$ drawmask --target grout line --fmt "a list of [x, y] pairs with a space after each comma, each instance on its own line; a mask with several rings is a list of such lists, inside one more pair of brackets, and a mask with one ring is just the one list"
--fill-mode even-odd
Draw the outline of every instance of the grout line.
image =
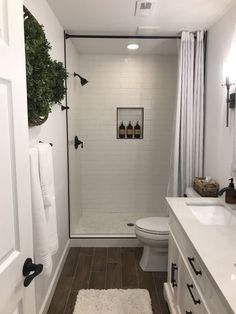
[[72, 278], [73, 278], [72, 280], [70, 289], [68, 295], [67, 299], [65, 303], [65, 308], [64, 306], [63, 314], [65, 313], [67, 306], [67, 305], [69, 301], [70, 296], [71, 296], [73, 284], [76, 277], [77, 270], [78, 266], [78, 264], [80, 253], [80, 248], [79, 251], [76, 264], [74, 272]]
[[155, 289], [157, 300], [159, 304], [161, 312], [160, 314], [162, 314], [162, 306], [160, 301], [160, 297], [158, 291], [158, 289], [156, 284], [156, 280], [159, 280], [157, 276], [155, 281], [155, 279], [152, 271], [152, 278], [154, 282]]
[[123, 289], [123, 270], [122, 255], [122, 248], [121, 246], [119, 256], [121, 268], [121, 289]]
[[124, 288], [123, 287], [122, 272], [122, 267], [121, 252], [121, 247], [119, 247], [118, 250], [118, 263], [120, 267], [120, 277], [121, 275], [120, 284], [120, 289]]
[[106, 261], [105, 266], [106, 264], [105, 271], [105, 278], [104, 289], [107, 289], [107, 275], [108, 261], [108, 248], [106, 248]]
[[77, 273], [78, 266], [80, 257], [80, 249], [79, 247], [79, 252], [76, 265], [73, 278], [71, 288], [71, 291], [76, 277]]
[[[137, 258], [137, 252], [134, 253], [135, 258], [135, 262], [136, 274], [137, 278], [138, 288], [140, 288], [140, 283], [139, 268], [139, 264]], [[137, 251], [136, 249], [135, 251]]]
[[92, 275], [92, 267], [95, 255], [95, 250], [93, 247], [92, 252], [92, 256], [90, 268], [90, 272], [88, 280], [88, 284], [87, 289], [89, 289], [91, 277]]

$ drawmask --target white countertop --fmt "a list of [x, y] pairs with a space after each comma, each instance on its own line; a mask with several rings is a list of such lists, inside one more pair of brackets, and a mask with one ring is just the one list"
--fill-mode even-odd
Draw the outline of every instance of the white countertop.
[[[236, 313], [236, 211], [231, 209], [222, 199], [210, 198], [166, 198], [172, 212], [182, 227], [201, 259], [216, 285], [218, 289], [219, 289], [232, 310], [232, 313]], [[216, 221], [213, 216], [211, 221], [211, 215], [207, 215], [206, 223], [201, 223], [194, 214], [188, 205], [191, 204], [207, 204], [209, 205], [220, 204], [226, 207], [227, 219], [226, 218], [223, 223]]]

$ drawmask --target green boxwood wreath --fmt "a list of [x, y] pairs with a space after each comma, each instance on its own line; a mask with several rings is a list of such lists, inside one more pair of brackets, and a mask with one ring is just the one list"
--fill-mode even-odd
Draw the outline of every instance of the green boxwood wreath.
[[51, 107], [53, 104], [60, 103], [64, 96], [66, 91], [65, 86], [65, 80], [68, 76], [67, 72], [62, 63], [52, 59], [48, 53], [51, 48], [50, 44], [47, 40], [42, 26], [37, 21], [25, 7], [24, 10], [24, 22], [25, 42], [26, 64], [27, 86], [28, 116], [29, 126], [39, 125], [47, 121], [48, 115], [51, 111]]

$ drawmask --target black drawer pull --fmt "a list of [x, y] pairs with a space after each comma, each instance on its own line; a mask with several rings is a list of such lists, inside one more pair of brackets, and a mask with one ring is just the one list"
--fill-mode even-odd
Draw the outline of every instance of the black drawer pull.
[[184, 313], [188, 314], [192, 314], [192, 311], [187, 311]]
[[187, 284], [187, 287], [191, 296], [193, 301], [195, 305], [198, 304], [202, 303], [201, 302], [200, 299], [196, 300], [194, 296], [192, 291], [193, 287], [193, 285], [191, 284]]
[[195, 261], [194, 257], [190, 258], [189, 256], [188, 258], [189, 262], [193, 270], [196, 275], [202, 275], [202, 271], [201, 270], [197, 270], [195, 267], [194, 262]]
[[177, 287], [177, 283], [175, 279], [175, 271], [179, 270], [178, 269], [177, 264], [172, 262], [171, 265], [171, 281], [172, 287]]

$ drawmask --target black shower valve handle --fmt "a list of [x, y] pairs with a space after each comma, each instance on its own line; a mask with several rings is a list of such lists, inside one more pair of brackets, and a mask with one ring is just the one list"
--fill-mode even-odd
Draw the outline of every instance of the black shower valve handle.
[[80, 145], [82, 149], [83, 147], [83, 142], [78, 139], [78, 136], [75, 136], [74, 141], [74, 145], [75, 149], [79, 149], [78, 148]]

